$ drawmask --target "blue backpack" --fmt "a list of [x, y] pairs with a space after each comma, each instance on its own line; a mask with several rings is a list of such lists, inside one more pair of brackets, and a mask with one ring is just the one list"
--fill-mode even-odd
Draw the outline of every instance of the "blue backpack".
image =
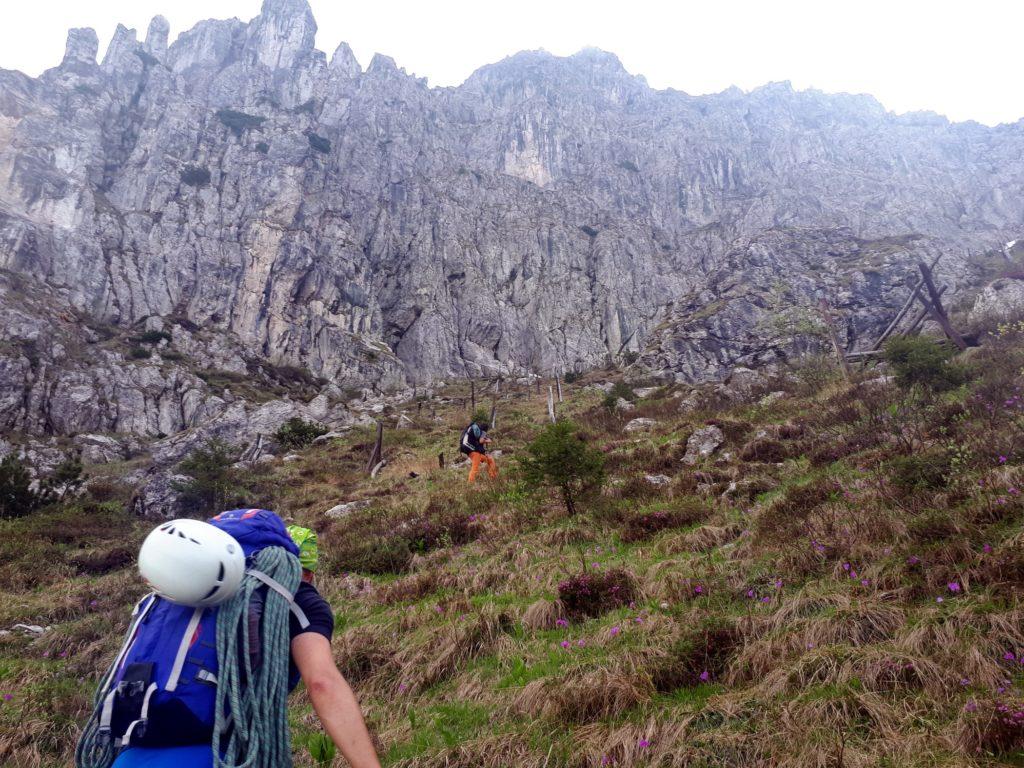
[[[102, 686], [102, 707], [99, 711], [99, 732], [111, 738], [114, 748], [133, 746], [161, 747], [208, 743], [213, 731], [218, 667], [216, 634], [218, 607], [196, 608], [180, 605], [150, 593], [135, 606], [126, 639]], [[253, 554], [267, 547], [281, 547], [296, 557], [299, 550], [290, 537], [281, 518], [269, 510], [250, 509], [225, 511], [208, 522], [233, 536], [242, 547], [250, 566]], [[253, 593], [248, 612], [250, 646], [247, 650], [252, 670], [259, 667], [260, 620], [267, 589], [274, 589], [287, 598], [302, 627], [309, 624], [293, 601], [293, 596], [271, 577], [249, 568], [246, 573], [264, 582], [268, 587]], [[298, 682], [297, 678], [288, 680], [292, 689]]]

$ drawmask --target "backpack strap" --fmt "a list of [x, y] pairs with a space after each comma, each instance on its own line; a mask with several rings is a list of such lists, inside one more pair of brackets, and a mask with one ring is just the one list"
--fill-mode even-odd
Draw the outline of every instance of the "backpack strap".
[[191, 642], [204, 612], [206, 608], [196, 607], [182, 636], [171, 672], [164, 689], [170, 692], [176, 690]]
[[307, 629], [311, 624], [302, 609], [295, 602], [294, 595], [290, 592], [280, 583], [265, 573], [255, 569], [249, 569], [245, 572], [263, 583], [286, 599], [289, 603], [290, 609], [299, 622], [300, 626], [303, 630]]
[[[135, 638], [137, 629], [157, 601], [158, 597], [155, 593], [150, 593], [138, 601], [132, 611], [132, 619], [123, 644], [118, 654], [100, 685], [100, 689], [105, 689], [117, 676], [119, 669]], [[104, 697], [100, 718], [100, 732], [109, 732], [112, 716], [114, 699], [117, 691], [117, 685], [111, 685]]]

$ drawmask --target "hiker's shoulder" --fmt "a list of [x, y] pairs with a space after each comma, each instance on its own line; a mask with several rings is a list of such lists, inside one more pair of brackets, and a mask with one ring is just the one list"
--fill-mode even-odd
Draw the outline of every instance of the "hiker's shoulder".
[[[320, 633], [330, 639], [333, 634], [334, 624], [334, 617], [333, 612], [328, 602], [319, 592], [314, 585], [302, 581], [295, 595], [295, 602], [309, 620], [310, 626], [304, 631], [311, 631]], [[302, 632], [293, 616], [292, 636]]]

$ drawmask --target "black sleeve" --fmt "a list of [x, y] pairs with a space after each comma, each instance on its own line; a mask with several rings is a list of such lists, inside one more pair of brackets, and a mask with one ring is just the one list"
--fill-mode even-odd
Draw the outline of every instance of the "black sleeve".
[[305, 614], [310, 623], [306, 629], [302, 629], [294, 613], [290, 615], [290, 635], [291, 639], [305, 632], [313, 632], [321, 634], [330, 641], [332, 637], [334, 628], [334, 617], [330, 606], [313, 585], [307, 582], [302, 582], [295, 596], [295, 602]]

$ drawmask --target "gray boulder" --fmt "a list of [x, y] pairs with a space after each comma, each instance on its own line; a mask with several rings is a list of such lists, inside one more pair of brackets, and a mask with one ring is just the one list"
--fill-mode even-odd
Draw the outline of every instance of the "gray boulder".
[[694, 465], [713, 454], [725, 442], [725, 436], [721, 429], [714, 425], [709, 425], [694, 431], [687, 440], [686, 451], [683, 458], [683, 462], [688, 465]]

